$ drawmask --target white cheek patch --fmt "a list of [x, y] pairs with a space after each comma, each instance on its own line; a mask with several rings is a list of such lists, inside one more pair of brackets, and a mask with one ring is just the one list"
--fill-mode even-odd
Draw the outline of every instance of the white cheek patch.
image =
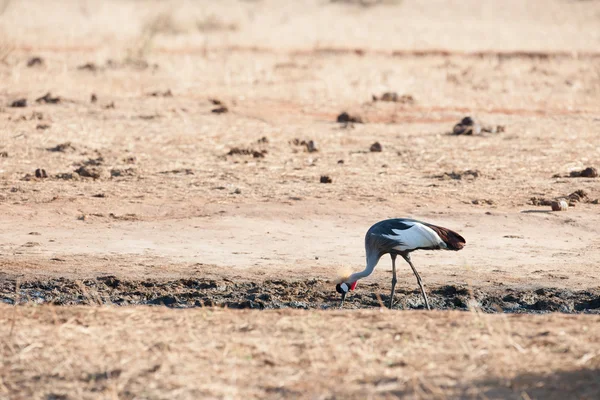
[[346, 283], [342, 283], [340, 286], [341, 288], [344, 292], [348, 292], [349, 290], [349, 288], [347, 284]]

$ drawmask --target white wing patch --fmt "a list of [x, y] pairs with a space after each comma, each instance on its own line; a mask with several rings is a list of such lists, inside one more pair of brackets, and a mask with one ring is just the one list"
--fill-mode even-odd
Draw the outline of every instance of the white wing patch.
[[409, 228], [404, 230], [392, 229], [394, 233], [393, 235], [381, 235], [390, 239], [398, 241], [400, 244], [393, 248], [400, 251], [412, 250], [418, 248], [446, 248], [446, 245], [435, 231], [424, 225], [419, 223], [415, 223]]

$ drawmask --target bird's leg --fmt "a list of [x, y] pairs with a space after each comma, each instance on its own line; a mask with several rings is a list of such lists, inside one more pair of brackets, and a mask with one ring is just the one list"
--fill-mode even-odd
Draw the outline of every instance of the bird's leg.
[[396, 265], [395, 267], [396, 254], [391, 254], [392, 262], [392, 270], [393, 274], [392, 281], [392, 285], [390, 299], [389, 308], [392, 309], [393, 305], [394, 298], [395, 286], [397, 282], [396, 273]]
[[417, 279], [418, 284], [420, 288], [421, 293], [424, 299], [427, 310], [431, 310], [425, 290], [421, 280], [420, 276], [412, 263], [410, 258], [410, 254], [408, 254], [403, 256], [403, 257], [409, 264], [415, 275]]
[[342, 309], [344, 304], [345, 298], [347, 293], [342, 293], [341, 303], [340, 305], [340, 309]]

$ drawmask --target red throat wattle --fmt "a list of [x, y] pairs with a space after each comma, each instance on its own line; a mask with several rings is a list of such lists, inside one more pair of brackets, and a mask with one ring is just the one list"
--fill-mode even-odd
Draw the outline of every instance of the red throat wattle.
[[357, 281], [353, 282], [350, 286], [350, 289], [352, 292], [355, 288], [357, 284]]

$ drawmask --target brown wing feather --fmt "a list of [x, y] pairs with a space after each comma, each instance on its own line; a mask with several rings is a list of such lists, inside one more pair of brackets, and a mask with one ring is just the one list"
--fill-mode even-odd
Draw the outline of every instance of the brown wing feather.
[[439, 236], [446, 244], [448, 248], [448, 250], [452, 250], [457, 251], [462, 249], [466, 244], [466, 240], [462, 236], [455, 232], [449, 229], [429, 224], [424, 224], [435, 231]]

